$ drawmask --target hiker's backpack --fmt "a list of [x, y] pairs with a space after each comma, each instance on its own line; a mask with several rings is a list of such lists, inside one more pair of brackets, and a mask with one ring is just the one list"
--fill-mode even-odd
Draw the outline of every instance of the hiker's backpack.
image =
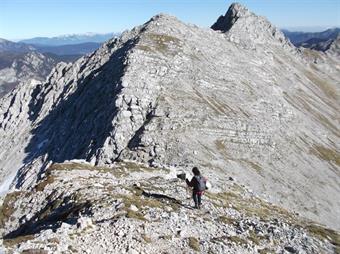
[[206, 189], [206, 179], [202, 176], [196, 176], [197, 184], [197, 190], [200, 191], [205, 191]]

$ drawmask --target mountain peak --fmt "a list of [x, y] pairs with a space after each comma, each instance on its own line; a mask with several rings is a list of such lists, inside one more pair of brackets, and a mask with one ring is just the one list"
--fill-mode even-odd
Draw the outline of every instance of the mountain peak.
[[[174, 17], [164, 14], [157, 15], [145, 24], [125, 32], [118, 38], [110, 40], [93, 53], [85, 56], [73, 63], [58, 65], [42, 84], [33, 85], [20, 85], [0, 101], [0, 181], [5, 182], [14, 175], [13, 187], [25, 192], [34, 193], [32, 200], [37, 209], [18, 212], [18, 223], [12, 228], [10, 219], [7, 228], [27, 234], [26, 225], [34, 228], [48, 222], [50, 217], [44, 216], [43, 223], [34, 220], [46, 211], [46, 198], [37, 193], [52, 190], [45, 197], [59, 196], [53, 189], [63, 190], [70, 183], [58, 181], [57, 175], [64, 179], [79, 176], [70, 171], [70, 175], [58, 175], [68, 169], [62, 165], [55, 173], [48, 169], [51, 162], [58, 163], [76, 160], [83, 160], [92, 165], [97, 165], [100, 172], [96, 173], [94, 168], [83, 174], [92, 179], [101, 174], [104, 181], [89, 184], [113, 199], [107, 203], [120, 205], [120, 197], [107, 188], [105, 180], [112, 182], [107, 176], [112, 172], [124, 177], [120, 180], [113, 175], [117, 188], [123, 185], [130, 189], [139, 177], [150, 177], [149, 169], [136, 171], [137, 165], [118, 172], [114, 167], [122, 161], [133, 161], [164, 169], [164, 173], [157, 169], [152, 178], [159, 182], [158, 176], [169, 174], [166, 178], [174, 191], [181, 186], [175, 186], [176, 174], [198, 165], [220, 193], [229, 200], [230, 194], [223, 194], [230, 188], [224, 184], [233, 178], [231, 186], [247, 186], [254, 195], [261, 195], [270, 201], [298, 212], [304, 216], [338, 229], [340, 224], [338, 213], [340, 205], [335, 198], [339, 196], [337, 166], [337, 147], [338, 143], [336, 85], [340, 83], [335, 64], [325, 63], [325, 71], [296, 57], [287, 50], [282, 50], [281, 33], [264, 18], [257, 16], [238, 4], [233, 4], [227, 17], [231, 19], [230, 28], [224, 33], [183, 23]], [[108, 228], [112, 228], [114, 218], [110, 208], [106, 210], [111, 216], [92, 217], [102, 213], [89, 207], [87, 216], [97, 222], [93, 230], [100, 230], [99, 222], [107, 218]], [[76, 194], [83, 189], [93, 193], [82, 180], [75, 184], [75, 194], [66, 191], [65, 200], [77, 199], [98, 206], [92, 200], [84, 199]], [[174, 239], [179, 250], [189, 235], [182, 230], [183, 240]], [[57, 210], [62, 212], [62, 222], [51, 226], [66, 225], [64, 205]], [[188, 212], [185, 189], [180, 196], [185, 206], [181, 213]], [[253, 252], [270, 244], [261, 240]], [[155, 195], [166, 201], [171, 200], [176, 193], [166, 193], [171, 199], [165, 199], [152, 190]], [[129, 169], [132, 174], [130, 183], [124, 175]], [[145, 221], [154, 218], [154, 206]], [[48, 204], [64, 204], [64, 198]], [[216, 253], [227, 253], [228, 249], [216, 249]], [[121, 205], [128, 209], [133, 199], [129, 197], [129, 203]], [[45, 187], [51, 179], [57, 184]], [[74, 206], [68, 215], [80, 210]], [[23, 214], [31, 214], [36, 217], [23, 218]], [[277, 250], [282, 250], [286, 243], [282, 242]], [[93, 200], [104, 200], [102, 195]], [[176, 214], [174, 228], [178, 227]], [[214, 242], [209, 238], [203, 238], [207, 242]], [[31, 197], [23, 196], [30, 203]], [[148, 254], [150, 249], [142, 250]], [[214, 198], [213, 202], [222, 203]], [[124, 189], [118, 195], [126, 193]], [[167, 235], [169, 231], [158, 236]], [[25, 219], [26, 224], [20, 224]]]
[[174, 26], [181, 22], [180, 20], [179, 20], [174, 16], [164, 13], [159, 13], [151, 18], [146, 24], [146, 26], [150, 26], [148, 25], [153, 24], [157, 26]]
[[231, 4], [227, 12], [224, 16], [222, 14], [218, 19], [211, 27], [214, 30], [219, 30], [225, 32], [227, 32], [240, 17], [243, 17], [248, 16], [252, 14], [246, 7], [238, 3], [235, 3]]
[[226, 33], [230, 40], [238, 43], [242, 43], [247, 46], [255, 44], [266, 44], [268, 43], [273, 44], [279, 44], [282, 46], [290, 48], [294, 46], [285, 38], [283, 33], [266, 19], [265, 17], [259, 16], [252, 12], [244, 6], [238, 3], [233, 3], [228, 10], [224, 16], [220, 16], [216, 22], [211, 26], [212, 29]]

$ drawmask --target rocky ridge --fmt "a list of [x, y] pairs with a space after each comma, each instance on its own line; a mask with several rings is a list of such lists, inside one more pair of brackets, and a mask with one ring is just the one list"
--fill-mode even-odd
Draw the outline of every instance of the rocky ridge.
[[260, 199], [234, 181], [228, 181], [222, 186], [207, 191], [204, 196], [202, 210], [193, 210], [190, 191], [185, 186], [185, 182], [175, 177], [178, 168], [158, 168], [132, 162], [121, 162], [112, 167], [95, 167], [80, 161], [70, 161], [60, 164], [54, 164], [50, 166], [41, 180], [29, 191], [20, 191], [9, 193], [4, 202], [1, 217], [4, 236], [3, 244], [9, 252], [40, 253], [155, 253], [172, 251], [181, 253], [336, 253], [339, 249], [339, 234], [309, 221], [305, 221], [288, 211]]
[[329, 54], [337, 57], [340, 58], [340, 34], [330, 45], [326, 52]]
[[[338, 59], [320, 55], [324, 61], [320, 63], [313, 61], [309, 53], [303, 52], [304, 60], [292, 45], [282, 40], [280, 35], [273, 32], [264, 19], [256, 16], [238, 5], [233, 5], [230, 12], [238, 18], [226, 32], [215, 31], [185, 24], [169, 15], [157, 15], [144, 25], [137, 27], [106, 43], [98, 50], [72, 64], [59, 64], [44, 83], [28, 86], [20, 86], [0, 101], [0, 166], [3, 181], [17, 172], [13, 187], [25, 192], [30, 190], [45, 177], [46, 171], [52, 163], [75, 159], [83, 159], [96, 166], [112, 165], [126, 159], [163, 167], [173, 166], [180, 168], [199, 165], [217, 187], [222, 188], [230, 175], [261, 197], [336, 229], [339, 221], [339, 155], [338, 151], [339, 137], [337, 111], [338, 87], [340, 76], [333, 74], [338, 72]], [[256, 23], [249, 21], [258, 21], [261, 26], [254, 28]], [[245, 39], [233, 40], [243, 34]]]

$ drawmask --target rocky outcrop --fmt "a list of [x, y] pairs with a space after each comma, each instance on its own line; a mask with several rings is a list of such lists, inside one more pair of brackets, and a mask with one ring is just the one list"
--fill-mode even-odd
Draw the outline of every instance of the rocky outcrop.
[[336, 229], [339, 225], [339, 159], [338, 146], [339, 142], [337, 85], [340, 81], [336, 72], [338, 67], [325, 61], [322, 68], [316, 63], [303, 60], [296, 53], [296, 49], [285, 40], [268, 21], [251, 13], [238, 5], [234, 5], [231, 12], [237, 18], [226, 33], [185, 24], [170, 15], [157, 15], [145, 24], [109, 41], [96, 51], [72, 64], [59, 64], [45, 82], [27, 87], [22, 85], [0, 101], [0, 158], [1, 178], [5, 179], [19, 169], [13, 186], [24, 191], [29, 190], [44, 177], [45, 171], [51, 163], [74, 159], [83, 159], [94, 165], [111, 165], [121, 160], [127, 159], [147, 163], [151, 165], [170, 165], [180, 167], [190, 167], [197, 164], [204, 172], [211, 172], [213, 185], [222, 186], [230, 175], [266, 199]]
[[330, 55], [338, 58], [339, 60], [340, 56], [340, 35], [334, 40], [333, 40], [326, 52], [326, 53]]
[[191, 194], [185, 186], [185, 181], [176, 178], [176, 168], [151, 168], [146, 165], [129, 162], [121, 162], [112, 167], [93, 167], [87, 163], [70, 161], [60, 164], [54, 164], [49, 167], [44, 177], [29, 191], [19, 191], [8, 194], [5, 200], [0, 214], [1, 231], [4, 235], [3, 244], [8, 252], [55, 253], [71, 253], [75, 252], [88, 253], [161, 253], [170, 250], [181, 253], [208, 252], [221, 253], [336, 253], [339, 242], [339, 236], [336, 232], [301, 218], [295, 214], [260, 199], [234, 181], [226, 181], [222, 188], [208, 190], [203, 197], [203, 207], [199, 210], [192, 208]]
[[224, 32], [229, 39], [233, 42], [243, 45], [245, 47], [256, 47], [253, 45], [258, 43], [265, 44], [278, 44], [287, 49], [291, 50], [295, 49], [288, 39], [287, 40], [282, 32], [277, 28], [270, 23], [265, 17], [261, 17], [256, 15], [242, 5], [238, 3], [233, 3], [229, 8], [227, 12], [224, 16], [220, 16], [218, 19], [211, 27], [214, 30]]

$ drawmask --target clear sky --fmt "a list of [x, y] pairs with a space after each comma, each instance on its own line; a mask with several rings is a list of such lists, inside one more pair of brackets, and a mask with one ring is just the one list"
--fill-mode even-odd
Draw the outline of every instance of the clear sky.
[[[52, 36], [75, 33], [95, 32], [95, 33], [118, 32], [128, 29], [145, 22], [156, 14], [161, 12], [171, 14], [186, 22], [206, 27], [211, 26], [220, 14], [224, 14], [233, 1], [221, 0], [138, 0], [92, 0], [0, 0], [0, 38], [14, 40], [42, 36]], [[300, 30], [321, 30], [329, 27], [340, 26], [340, 0], [240, 0], [239, 2], [257, 14], [265, 16], [275, 25], [281, 28], [288, 28]]]

